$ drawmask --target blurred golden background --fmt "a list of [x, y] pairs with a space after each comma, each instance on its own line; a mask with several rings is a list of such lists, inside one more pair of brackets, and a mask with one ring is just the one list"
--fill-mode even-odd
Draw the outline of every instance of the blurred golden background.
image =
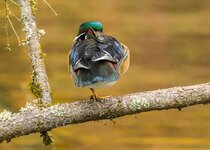
[[[131, 55], [131, 62], [129, 70], [121, 79], [118, 83], [111, 87], [102, 89], [96, 91], [100, 96], [113, 95], [119, 95], [143, 91], [210, 82], [210, 1], [206, 0], [187, 0], [183, 1], [179, 0], [161, 0], [157, 1], [153, 0], [116, 0], [112, 1], [100, 0], [96, 1], [92, 0], [72, 0], [70, 1], [49, 1], [59, 15], [56, 17], [46, 4], [42, 1], [38, 1], [36, 15], [36, 19], [38, 27], [46, 31], [46, 35], [42, 36], [41, 42], [43, 51], [46, 53], [45, 61], [50, 83], [53, 93], [54, 103], [61, 103], [87, 99], [91, 93], [89, 90], [75, 87], [68, 73], [67, 65], [68, 63], [68, 54], [78, 30], [80, 24], [87, 21], [101, 21], [104, 26], [104, 33], [115, 37], [129, 47]], [[99, 149], [105, 150], [110, 149], [122, 150], [133, 149], [160, 150], [204, 150], [210, 149], [210, 106], [206, 105], [204, 106], [200, 105], [184, 109], [181, 111], [173, 110], [149, 112], [115, 119], [116, 126], [109, 120], [95, 122], [91, 122], [59, 128], [50, 132], [54, 139], [54, 144], [47, 148], [43, 146], [41, 139], [38, 134], [34, 134], [13, 139], [11, 143], [7, 144], [6, 143], [0, 144], [0, 149], [16, 149], [21, 150], [36, 149], [73, 149], [77, 150], [82, 149], [86, 150]], [[33, 98], [29, 92], [27, 85], [30, 80], [30, 64], [26, 47], [19, 47], [14, 34], [10, 28], [9, 35], [12, 51], [6, 51], [6, 38], [4, 30], [4, 1], [2, 1], [0, 7], [0, 110], [7, 109], [13, 111], [17, 111], [20, 107], [25, 105], [27, 101], [31, 101]], [[21, 23], [12, 18], [13, 23], [17, 30], [19, 36], [24, 39]], [[10, 9], [18, 16], [20, 16], [19, 8], [10, 2]]]

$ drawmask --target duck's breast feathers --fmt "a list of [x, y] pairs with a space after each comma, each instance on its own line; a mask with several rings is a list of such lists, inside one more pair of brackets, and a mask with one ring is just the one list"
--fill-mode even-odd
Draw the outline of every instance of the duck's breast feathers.
[[121, 43], [121, 46], [122, 44], [124, 54], [123, 57], [120, 62], [118, 66], [118, 71], [121, 75], [125, 73], [128, 69], [130, 64], [130, 54], [129, 50], [127, 46]]

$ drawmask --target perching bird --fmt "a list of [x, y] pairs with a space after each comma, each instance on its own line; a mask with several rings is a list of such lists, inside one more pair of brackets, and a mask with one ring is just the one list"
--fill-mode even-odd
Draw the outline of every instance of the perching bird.
[[98, 88], [113, 85], [118, 79], [119, 81], [120, 76], [126, 72], [129, 66], [130, 57], [129, 53], [129, 49], [125, 45], [121, 44], [118, 40], [113, 37], [103, 34], [103, 28], [102, 23], [98, 22], [86, 22], [81, 24], [79, 28], [79, 34], [74, 38], [75, 43], [70, 51], [69, 58], [69, 68], [75, 84], [78, 87], [85, 87], [89, 88], [93, 93], [93, 98], [97, 101], [97, 97], [94, 91], [95, 88]]

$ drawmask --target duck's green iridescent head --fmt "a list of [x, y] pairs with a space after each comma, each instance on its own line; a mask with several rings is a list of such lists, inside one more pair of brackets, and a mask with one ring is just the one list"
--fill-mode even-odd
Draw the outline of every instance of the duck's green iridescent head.
[[90, 22], [86, 22], [80, 25], [79, 30], [79, 31], [78, 35], [82, 33], [86, 32], [90, 29], [93, 29], [94, 31], [98, 31], [102, 32], [103, 30], [103, 26], [101, 22], [92, 21]]

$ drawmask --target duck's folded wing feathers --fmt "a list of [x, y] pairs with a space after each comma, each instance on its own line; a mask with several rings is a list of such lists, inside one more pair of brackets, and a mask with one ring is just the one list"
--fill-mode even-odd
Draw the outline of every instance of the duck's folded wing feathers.
[[107, 56], [105, 57], [110, 59], [110, 61], [117, 62], [119, 62], [123, 57], [123, 49], [120, 43], [114, 38], [113, 37], [104, 35], [102, 39], [104, 40], [102, 41], [101, 39], [100, 42], [98, 44], [98, 48], [99, 48], [101, 52], [101, 56]]
[[96, 53], [95, 54], [92, 58], [91, 60], [94, 62], [104, 60], [106, 60], [116, 63], [119, 61], [117, 59], [112, 57], [109, 53], [103, 50], [102, 50], [100, 51], [99, 51]]

